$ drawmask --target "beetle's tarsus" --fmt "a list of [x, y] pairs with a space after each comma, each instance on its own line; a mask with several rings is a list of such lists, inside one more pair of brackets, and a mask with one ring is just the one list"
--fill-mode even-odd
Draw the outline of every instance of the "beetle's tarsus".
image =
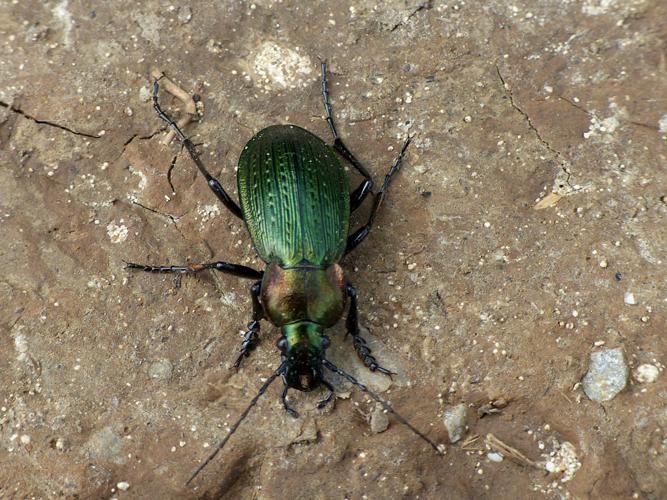
[[260, 322], [264, 317], [264, 310], [259, 300], [259, 296], [261, 291], [261, 280], [254, 283], [250, 288], [251, 298], [253, 306], [253, 310], [252, 321], [249, 322], [247, 326], [248, 330], [244, 333], [244, 339], [239, 350], [240, 353], [233, 366], [238, 370], [239, 369], [244, 358], [249, 356], [251, 352], [256, 348], [259, 340], [258, 336], [260, 329]]
[[318, 402], [317, 407], [318, 409], [322, 409], [326, 407], [333, 400], [335, 393], [333, 386], [328, 382], [326, 380], [322, 380], [322, 385], [324, 385], [327, 389], [329, 391], [326, 397]]
[[390, 184], [395, 174], [399, 170], [407, 150], [412, 140], [412, 136], [408, 135], [404, 143], [398, 156], [385, 176], [382, 187], [374, 197], [374, 203], [369, 216], [367, 223], [352, 234], [348, 236], [345, 254], [349, 253], [365, 239], [370, 232], [374, 222], [377, 213], [383, 201]]
[[234, 364], [235, 369], [239, 370], [243, 359], [249, 356], [252, 351], [258, 346], [258, 335], [260, 328], [260, 324], [259, 320], [250, 321], [247, 326], [248, 330], [244, 333], [244, 339], [239, 350], [239, 355]]
[[161, 109], [158, 99], [159, 83], [155, 80], [153, 86], [153, 107], [160, 118], [168, 124], [176, 134], [182, 144], [188, 152], [190, 157], [206, 180], [210, 188], [227, 209], [243, 221], [243, 214], [237, 203], [231, 199], [227, 192], [223, 189], [221, 184], [210, 174], [204, 165], [200, 157], [196, 147], [190, 139], [186, 137], [177, 123]]
[[286, 399], [289, 388], [286, 384], [280, 398], [285, 410], [286, 410], [288, 414], [294, 418], [298, 418], [299, 417], [299, 413], [291, 407], [289, 405]]
[[377, 371], [386, 375], [391, 378], [395, 373], [379, 365], [371, 350], [368, 346], [366, 341], [361, 334], [359, 325], [357, 305], [357, 291], [355, 287], [348, 283], [346, 289], [347, 294], [350, 299], [350, 303], [348, 315], [346, 319], [346, 337], [349, 333], [353, 338], [353, 343], [358, 356], [369, 370], [374, 372]]
[[125, 262], [127, 269], [136, 269], [147, 272], [158, 273], [170, 273], [193, 274], [206, 270], [212, 269], [229, 274], [244, 278], [253, 279], [261, 279], [264, 273], [242, 265], [229, 263], [221, 261], [208, 263], [173, 266], [156, 266], [129, 262]]
[[327, 62], [321, 60], [321, 71], [322, 93], [326, 115], [326, 119], [333, 137], [333, 149], [336, 151], [354, 167], [365, 179], [360, 184], [350, 195], [350, 210], [353, 211], [357, 209], [372, 190], [373, 184], [373, 180], [368, 171], [356, 158], [347, 147], [339, 136], [334, 122], [332, 104], [331, 106], [327, 77]]

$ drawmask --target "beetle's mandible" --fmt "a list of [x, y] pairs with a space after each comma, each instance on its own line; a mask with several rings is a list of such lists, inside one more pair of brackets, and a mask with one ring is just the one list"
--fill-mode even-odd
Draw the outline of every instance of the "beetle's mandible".
[[[350, 213], [358, 208], [372, 191], [373, 181], [369, 173], [344, 144], [337, 132], [333, 119], [327, 81], [327, 67], [324, 61], [321, 65], [322, 92], [327, 121], [333, 137], [332, 147], [306, 130], [294, 125], [274, 125], [261, 130], [246, 144], [239, 158], [237, 179], [240, 206], [235, 203], [222, 186], [206, 169], [194, 144], [161, 108], [158, 102], [159, 80], [154, 81], [153, 104], [158, 116], [171, 127], [216, 196], [233, 214], [244, 221], [257, 252], [267, 266], [263, 272], [242, 265], [220, 262], [178, 266], [157, 266], [128, 263], [127, 268], [160, 273], [194, 273], [211, 269], [255, 280], [250, 288], [253, 310], [235, 365], [236, 369], [257, 345], [261, 319], [266, 319], [282, 330], [277, 345], [281, 354], [281, 364], [265, 383], [211, 455], [194, 471], [188, 483], [215, 457], [274, 380], [280, 376], [285, 384], [280, 401], [293, 417], [298, 415], [288, 404], [286, 398], [289, 387], [306, 392], [323, 385], [330, 392], [318, 405], [321, 409], [333, 399], [334, 390], [323, 374], [324, 368], [343, 377], [368, 394], [439, 453], [437, 445], [398, 414], [379, 396], [328, 360], [325, 355], [330, 341], [324, 332], [341, 318], [349, 301], [346, 326], [358, 355], [369, 369], [391, 376], [391, 372], [377, 363], [360, 332], [357, 308], [357, 290], [347, 280], [339, 261], [367, 237], [394, 175], [398, 171], [411, 140], [408, 136], [398, 156], [389, 170], [379, 191], [373, 195], [373, 205], [366, 224], [349, 234]], [[363, 181], [350, 193], [346, 174], [337, 155], [350, 163], [363, 177]]]

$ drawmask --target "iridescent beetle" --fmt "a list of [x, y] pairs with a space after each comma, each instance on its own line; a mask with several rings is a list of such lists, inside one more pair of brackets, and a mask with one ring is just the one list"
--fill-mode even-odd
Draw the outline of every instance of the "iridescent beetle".
[[[220, 262], [181, 266], [156, 266], [128, 263], [127, 268], [160, 273], [193, 273], [213, 269], [245, 278], [257, 280], [250, 288], [254, 315], [248, 325], [235, 367], [257, 346], [260, 320], [267, 319], [282, 330], [277, 346], [281, 352], [281, 364], [263, 385], [225, 437], [205, 461], [194, 471], [188, 483], [217, 455], [273, 381], [280, 375], [285, 385], [281, 398], [284, 407], [295, 418], [299, 414], [288, 405], [286, 398], [289, 388], [307, 392], [324, 385], [330, 392], [317, 406], [323, 409], [334, 396], [333, 386], [323, 377], [323, 368], [342, 376], [382, 405], [389, 412], [440, 453], [437, 445], [393, 410], [389, 404], [353, 377], [327, 360], [325, 354], [330, 342], [324, 331], [336, 324], [343, 315], [349, 298], [346, 327], [353, 340], [357, 354], [369, 369], [391, 376], [392, 372], [378, 365], [360, 332], [357, 309], [357, 291], [347, 280], [338, 262], [364, 240], [369, 233], [393, 176], [398, 170], [412, 138], [407, 138], [397, 158], [386, 175], [365, 225], [348, 235], [350, 213], [358, 208], [372, 190], [373, 182], [369, 173], [348, 149], [339, 137], [333, 120], [326, 75], [326, 62], [321, 64], [322, 90], [327, 121], [333, 136], [333, 148], [307, 130], [294, 125], [274, 125], [261, 130], [246, 144], [239, 158], [237, 179], [240, 207], [234, 202], [216, 179], [205, 168], [193, 143], [160, 107], [158, 101], [159, 82], [155, 81], [153, 89], [153, 104], [158, 116], [172, 128], [216, 196], [236, 216], [245, 222], [257, 252], [267, 266], [263, 272], [242, 265]], [[348, 180], [336, 153], [349, 162], [365, 179], [350, 194]]]

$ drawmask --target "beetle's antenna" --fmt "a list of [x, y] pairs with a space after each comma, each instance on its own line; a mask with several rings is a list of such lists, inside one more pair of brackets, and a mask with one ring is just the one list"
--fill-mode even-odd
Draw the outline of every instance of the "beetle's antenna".
[[442, 452], [436, 443], [414, 427], [404, 417], [399, 414], [385, 401], [378, 395], [363, 384], [358, 381], [351, 375], [342, 370], [326, 359], [323, 359], [322, 362], [325, 367], [343, 377], [368, 395], [377, 402], [387, 411], [393, 414], [396, 419], [410, 429], [414, 433], [429, 444], [439, 455], [443, 454]]
[[266, 381], [259, 390], [256, 396], [252, 399], [247, 407], [235, 423], [229, 430], [224, 439], [216, 446], [214, 451], [201, 463], [186, 482], [186, 486], [190, 484], [195, 478], [215, 457], [223, 448], [231, 437], [248, 415], [251, 410], [256, 404], [261, 396], [263, 395], [274, 380], [281, 375], [287, 362], [283, 362], [279, 367]]

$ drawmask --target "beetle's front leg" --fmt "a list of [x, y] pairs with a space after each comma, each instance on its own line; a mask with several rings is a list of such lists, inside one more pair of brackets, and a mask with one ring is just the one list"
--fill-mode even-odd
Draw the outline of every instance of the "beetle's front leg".
[[390, 376], [396, 373], [380, 366], [375, 358], [371, 353], [371, 349], [367, 345], [365, 340], [360, 333], [357, 306], [357, 291], [352, 285], [347, 284], [347, 293], [350, 298], [350, 307], [346, 322], [347, 332], [352, 335], [355, 349], [359, 357], [366, 366], [373, 372], [377, 371]]
[[261, 291], [261, 281], [257, 281], [250, 288], [253, 307], [252, 321], [248, 323], [247, 328], [249, 329], [245, 332], [243, 341], [239, 351], [239, 355], [234, 364], [234, 366], [237, 370], [240, 368], [243, 358], [248, 357], [251, 351], [255, 349], [259, 341], [258, 335], [260, 330], [260, 322], [264, 315], [263, 308], [259, 300], [259, 295]]

